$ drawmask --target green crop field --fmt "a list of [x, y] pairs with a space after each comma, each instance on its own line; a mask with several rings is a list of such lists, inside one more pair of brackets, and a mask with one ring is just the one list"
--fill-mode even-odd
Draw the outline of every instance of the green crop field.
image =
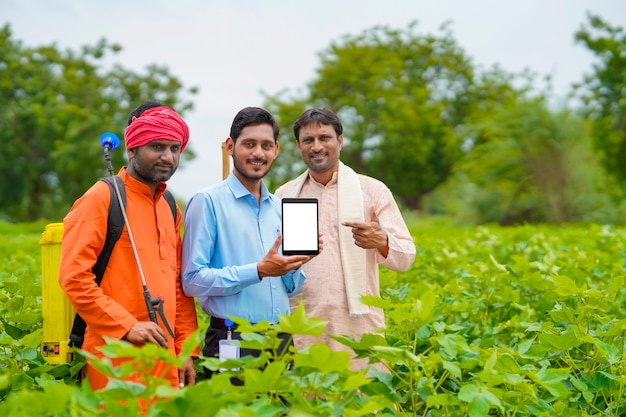
[[[152, 379], [143, 387], [116, 382], [97, 394], [76, 382], [74, 375], [80, 364], [48, 365], [38, 351], [42, 338], [41, 307], [41, 260], [39, 240], [46, 222], [15, 225], [0, 223], [0, 416], [136, 416], [138, 399], [151, 399], [147, 416], [355, 416], [378, 415], [421, 416], [626, 416], [626, 367], [624, 337], [626, 333], [626, 290], [624, 284], [626, 241], [624, 228], [596, 225], [529, 225], [505, 228], [494, 225], [459, 227], [442, 218], [419, 218], [406, 215], [417, 247], [417, 259], [409, 272], [395, 273], [381, 268], [382, 298], [368, 298], [367, 303], [386, 310], [387, 335], [370, 334], [357, 341], [339, 338], [361, 356], [383, 366], [367, 375], [348, 370], [347, 356], [321, 345], [275, 358], [272, 352], [278, 330], [304, 334], [317, 332], [325, 323], [306, 317], [302, 308], [276, 326], [260, 324], [240, 328], [249, 331], [245, 346], [268, 348], [259, 360], [242, 359], [220, 363], [215, 359], [197, 358], [198, 369], [204, 366], [231, 370], [178, 391]], [[147, 367], [156, 359], [178, 363], [155, 345], [139, 349], [118, 341], [107, 345], [108, 354], [130, 356]], [[199, 344], [207, 321], [201, 317], [201, 331], [189, 344], [188, 351]], [[124, 370], [112, 370], [104, 361], [100, 367], [113, 376], [123, 376]], [[235, 375], [245, 382], [242, 386], [232, 386], [230, 377]], [[251, 331], [267, 330], [265, 337]]]

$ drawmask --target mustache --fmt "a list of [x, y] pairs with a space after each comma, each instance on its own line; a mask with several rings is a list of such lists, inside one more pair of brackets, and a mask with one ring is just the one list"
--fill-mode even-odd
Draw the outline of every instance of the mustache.
[[168, 163], [156, 163], [155, 166], [158, 167], [167, 167], [171, 169], [175, 168], [174, 167], [174, 164]]

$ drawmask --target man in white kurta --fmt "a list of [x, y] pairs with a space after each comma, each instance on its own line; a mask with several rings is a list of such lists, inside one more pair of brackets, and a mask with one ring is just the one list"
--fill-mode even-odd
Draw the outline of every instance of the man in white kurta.
[[[364, 333], [376, 333], [386, 327], [382, 309], [361, 305], [359, 295], [380, 296], [378, 264], [394, 271], [405, 271], [411, 266], [415, 258], [415, 245], [392, 194], [386, 185], [377, 179], [357, 174], [339, 161], [339, 153], [343, 143], [342, 126], [335, 114], [327, 109], [311, 109], [302, 114], [294, 126], [298, 147], [309, 169], [297, 178], [280, 187], [276, 192], [277, 197], [298, 197], [317, 198], [319, 202], [319, 225], [324, 241], [324, 251], [303, 267], [307, 278], [299, 294], [290, 300], [292, 310], [303, 300], [308, 316], [322, 319], [328, 322], [325, 332], [320, 338], [295, 335], [294, 340], [296, 348], [301, 349], [321, 341], [333, 350], [353, 351], [333, 339], [328, 335], [348, 335], [359, 341]], [[355, 360], [351, 369], [361, 369], [367, 366], [367, 360]]]

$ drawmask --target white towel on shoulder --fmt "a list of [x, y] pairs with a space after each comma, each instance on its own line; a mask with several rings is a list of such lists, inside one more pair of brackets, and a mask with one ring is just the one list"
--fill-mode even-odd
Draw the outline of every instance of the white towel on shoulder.
[[[338, 217], [339, 243], [349, 312], [350, 316], [358, 317], [369, 313], [369, 307], [361, 302], [361, 296], [365, 295], [367, 286], [366, 271], [366, 254], [365, 250], [355, 245], [351, 229], [340, 224], [347, 220], [364, 222], [364, 214], [363, 199], [358, 175], [351, 168], [340, 162], [337, 179], [338, 185]], [[284, 191], [284, 197], [298, 197], [304, 183], [308, 176], [308, 169], [293, 181]]]

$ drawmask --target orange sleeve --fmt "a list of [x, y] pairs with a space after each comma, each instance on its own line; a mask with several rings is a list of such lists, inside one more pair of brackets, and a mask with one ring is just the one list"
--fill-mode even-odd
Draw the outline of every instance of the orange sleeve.
[[[176, 233], [178, 238], [177, 251], [177, 259], [178, 259], [176, 271], [176, 300], [177, 305], [176, 308], [175, 331], [176, 337], [175, 342], [177, 355], [182, 352], [183, 344], [191, 334], [196, 331], [198, 327], [196, 310], [195, 305], [194, 298], [185, 295], [182, 288], [181, 268], [182, 250], [182, 241], [180, 238], [181, 234], [182, 214], [177, 206], [177, 212]], [[199, 347], [194, 350], [193, 355], [200, 356]]]

